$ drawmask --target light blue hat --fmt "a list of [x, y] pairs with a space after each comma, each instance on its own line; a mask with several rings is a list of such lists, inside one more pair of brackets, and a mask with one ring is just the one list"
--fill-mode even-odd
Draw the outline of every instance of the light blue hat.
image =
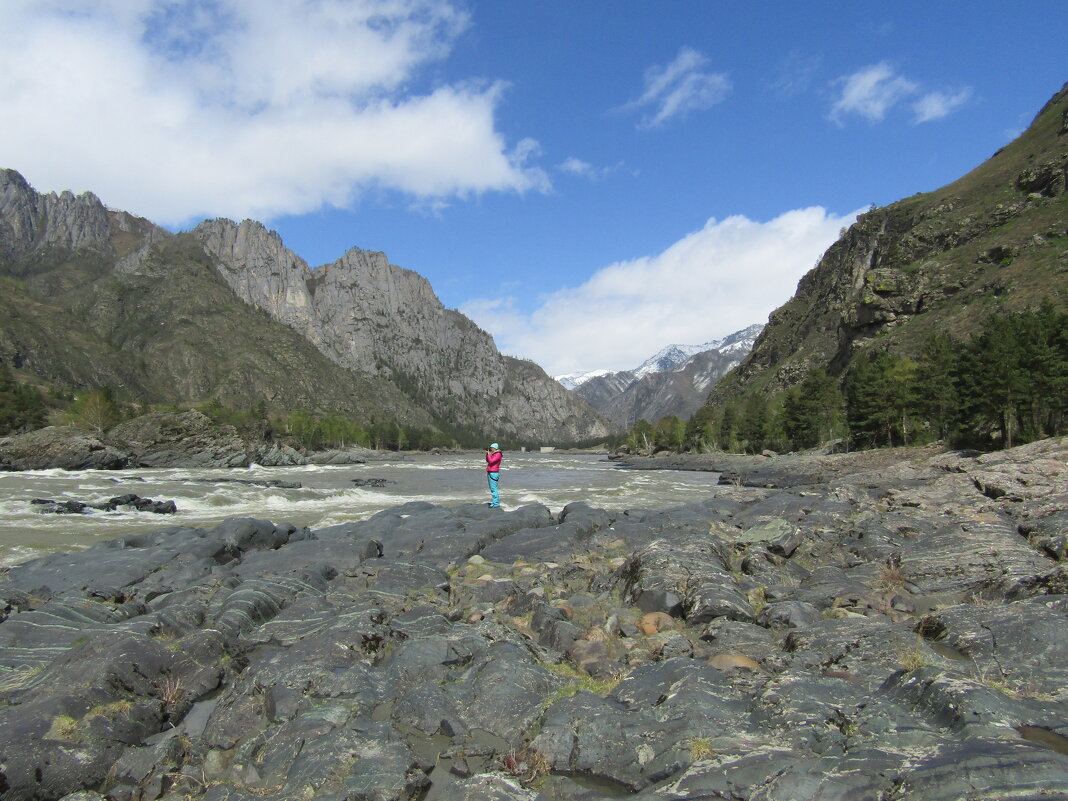
[[493, 449], [499, 449], [499, 444], [495, 442], [490, 444], [490, 448]]

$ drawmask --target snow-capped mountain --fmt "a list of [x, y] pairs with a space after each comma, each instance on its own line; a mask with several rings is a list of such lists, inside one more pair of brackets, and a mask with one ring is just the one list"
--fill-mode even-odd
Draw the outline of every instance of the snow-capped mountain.
[[[713, 340], [702, 345], [670, 345], [662, 350], [656, 356], [648, 358], [632, 371], [635, 377], [642, 378], [648, 375], [678, 370], [698, 354], [705, 354], [710, 350], [717, 350], [723, 354], [735, 354], [739, 351], [749, 352], [752, 348], [757, 336], [765, 326], [754, 325], [725, 337], [721, 340]], [[602, 374], [608, 371], [595, 371], [586, 375], [596, 379], [598, 373]]]
[[595, 371], [573, 373], [553, 377], [568, 390], [574, 390], [589, 380], [610, 374], [612, 372], [603, 368]]
[[702, 405], [711, 386], [723, 375], [743, 360], [752, 348], [764, 325], [756, 324], [722, 338], [700, 345], [669, 345], [634, 369], [615, 372], [602, 369], [556, 377], [562, 385], [583, 397], [596, 409], [612, 420], [628, 427], [641, 418], [653, 422], [672, 413], [686, 419]]

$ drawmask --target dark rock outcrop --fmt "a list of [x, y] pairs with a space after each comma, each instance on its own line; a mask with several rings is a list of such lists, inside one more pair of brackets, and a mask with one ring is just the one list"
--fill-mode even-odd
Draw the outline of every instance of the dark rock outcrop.
[[[252, 519], [230, 520], [211, 530], [171, 527], [32, 561], [0, 573], [0, 787], [10, 801], [157, 799], [437, 799], [568, 800], [726, 798], [741, 800], [1068, 798], [1067, 582], [1062, 550], [1046, 547], [1068, 511], [1068, 438], [986, 456], [907, 451], [816, 457], [827, 481], [783, 488], [723, 485], [706, 501], [664, 510], [601, 510], [576, 502], [555, 515], [537, 504], [512, 511], [413, 502], [359, 521], [314, 531]], [[993, 472], [1013, 490], [991, 496], [985, 476]], [[815, 471], [793, 458], [784, 475]]]
[[218, 427], [202, 413], [193, 410], [180, 413], [151, 413], [120, 424], [108, 432], [108, 439], [130, 453], [134, 465], [141, 467], [246, 467], [249, 461], [245, 443], [232, 427]]
[[100, 437], [79, 429], [63, 426], [52, 426], [19, 435], [0, 439], [0, 463], [10, 470], [64, 469], [69, 470], [102, 469], [121, 469], [132, 465], [129, 454], [105, 444]]
[[217, 468], [246, 467], [254, 463], [263, 466], [289, 466], [306, 464], [306, 459], [301, 453], [282, 443], [248, 442], [231, 426], [217, 424], [199, 411], [190, 410], [183, 412], [154, 412], [120, 423], [103, 434], [97, 435], [72, 427], [49, 427], [0, 440], [0, 469], [11, 470], [59, 469], [74, 470], [149, 467]]
[[90, 503], [74, 500], [61, 501], [45, 499], [33, 499], [31, 502], [39, 512], [47, 514], [77, 514], [90, 513], [95, 510], [111, 512], [124, 507], [128, 509], [159, 514], [173, 514], [178, 510], [174, 501], [159, 501], [149, 498], [143, 498], [135, 494], [128, 494], [115, 497], [101, 503]]

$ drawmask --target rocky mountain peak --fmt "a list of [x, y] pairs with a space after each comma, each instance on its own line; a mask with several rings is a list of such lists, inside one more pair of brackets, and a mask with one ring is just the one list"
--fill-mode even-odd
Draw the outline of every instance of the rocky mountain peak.
[[247, 219], [239, 223], [222, 218], [201, 222], [192, 233], [217, 260], [219, 272], [239, 298], [251, 305], [265, 310], [273, 317], [315, 341], [316, 332], [309, 284], [313, 278], [307, 263], [284, 245], [280, 236], [257, 221]]
[[550, 440], [577, 440], [607, 435], [611, 427], [580, 399], [570, 395], [536, 367], [501, 356], [490, 337], [460, 313], [445, 309], [424, 276], [392, 264], [383, 252], [352, 248], [336, 261], [313, 270], [283, 244], [280, 237], [254, 221], [211, 220], [197, 226], [193, 233], [218, 263], [219, 271], [238, 297], [302, 334], [325, 356], [342, 367], [381, 377], [393, 382], [438, 419], [479, 431], [498, 431], [501, 438], [538, 436]]
[[8, 258], [19, 259], [34, 251], [51, 247], [111, 251], [111, 228], [107, 209], [95, 194], [88, 192], [76, 196], [70, 192], [38, 194], [21, 174], [12, 169], [1, 169], [0, 174], [0, 253]]

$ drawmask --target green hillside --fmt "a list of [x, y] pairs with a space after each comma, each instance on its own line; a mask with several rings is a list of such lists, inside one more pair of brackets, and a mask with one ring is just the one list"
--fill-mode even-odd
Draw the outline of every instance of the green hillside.
[[52, 249], [23, 260], [0, 263], [0, 361], [25, 370], [62, 388], [81, 389], [108, 384], [125, 400], [149, 404], [194, 404], [215, 401], [232, 408], [250, 408], [264, 401], [270, 410], [303, 410], [341, 413], [358, 420], [387, 419], [410, 425], [429, 426], [431, 420], [392, 385], [336, 366], [293, 330], [237, 299], [215, 270], [200, 245], [189, 235], [176, 235], [156, 244], [134, 272], [115, 270], [113, 259], [84, 250], [73, 253]]
[[756, 394], [773, 401], [817, 369], [841, 383], [862, 353], [874, 349], [916, 359], [933, 334], [947, 334], [962, 342], [970, 340], [996, 312], [1019, 312], [1049, 301], [1055, 310], [1068, 310], [1068, 194], [1064, 191], [1068, 169], [1068, 84], [1042, 110], [1025, 133], [962, 178], [934, 192], [919, 194], [862, 215], [799, 283], [795, 297], [773, 313], [748, 359], [712, 389], [704, 417], [730, 402], [741, 404]]

